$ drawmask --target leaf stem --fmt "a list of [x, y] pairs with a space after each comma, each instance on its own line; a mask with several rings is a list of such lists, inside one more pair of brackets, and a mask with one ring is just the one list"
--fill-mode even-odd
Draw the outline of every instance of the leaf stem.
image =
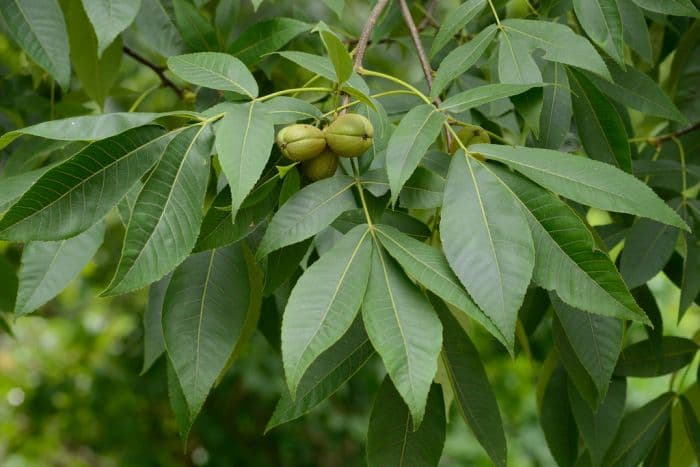
[[326, 92], [331, 93], [335, 91], [335, 88], [325, 87], [302, 87], [300, 88], [292, 88], [279, 91], [255, 98], [254, 101], [258, 102], [262, 102], [270, 99], [276, 97], [289, 94], [293, 94], [303, 92]]
[[366, 76], [371, 76], [381, 78], [386, 80], [391, 81], [411, 91], [415, 95], [422, 99], [426, 103], [432, 105], [432, 101], [424, 94], [416, 88], [408, 83], [396, 77], [379, 72], [361, 68], [358, 71], [359, 74]]
[[362, 206], [370, 231], [374, 230], [373, 229], [373, 224], [369, 212], [368, 206], [365, 199], [364, 195], [364, 191], [360, 179], [360, 173], [358, 164], [356, 159], [352, 157], [351, 163], [353, 170], [354, 175]]
[[488, 0], [488, 2], [492, 11], [494, 17], [496, 21], [497, 25], [499, 29], [502, 27], [501, 24], [500, 19], [498, 15], [492, 0]]
[[[376, 98], [388, 96], [393, 95], [403, 94], [407, 94], [414, 95], [414, 93], [410, 91], [406, 90], [391, 90], [369, 96], [369, 97]], [[348, 103], [342, 105], [328, 112], [324, 113], [322, 117], [326, 117], [334, 113], [348, 108], [361, 103], [359, 100], [355, 100]]]

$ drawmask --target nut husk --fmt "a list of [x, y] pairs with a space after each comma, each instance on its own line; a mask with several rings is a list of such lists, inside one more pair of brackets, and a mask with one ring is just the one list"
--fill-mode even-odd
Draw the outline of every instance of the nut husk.
[[336, 118], [324, 131], [327, 143], [331, 150], [340, 157], [357, 157], [361, 155], [372, 146], [374, 132], [373, 127], [370, 121], [362, 115], [347, 113]]
[[312, 181], [316, 181], [333, 176], [339, 164], [338, 156], [329, 150], [324, 150], [318, 157], [308, 160], [302, 162], [301, 166], [303, 174]]
[[302, 161], [314, 158], [320, 154], [326, 147], [326, 142], [323, 131], [311, 125], [303, 124], [295, 124], [286, 127], [279, 131], [275, 140], [283, 154], [289, 159], [295, 161]]

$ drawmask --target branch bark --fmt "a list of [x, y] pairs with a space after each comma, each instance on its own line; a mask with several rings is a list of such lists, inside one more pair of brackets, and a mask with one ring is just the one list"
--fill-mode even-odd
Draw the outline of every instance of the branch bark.
[[695, 131], [700, 130], [700, 121], [691, 126], [659, 137], [650, 139], [650, 142], [655, 145], [659, 145], [664, 143], [673, 139]]
[[164, 74], [166, 68], [156, 65], [127, 46], [123, 46], [123, 52], [128, 56], [140, 63], [146, 66], [156, 73], [160, 80], [162, 86], [169, 87], [175, 91], [181, 99], [183, 96], [183, 90], [180, 88]]

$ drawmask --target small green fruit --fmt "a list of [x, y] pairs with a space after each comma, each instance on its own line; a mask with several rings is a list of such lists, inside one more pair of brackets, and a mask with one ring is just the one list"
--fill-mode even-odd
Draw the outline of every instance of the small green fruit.
[[357, 157], [361, 155], [372, 146], [374, 130], [372, 125], [368, 119], [361, 115], [357, 114], [345, 114], [340, 116], [327, 127], [324, 131], [327, 143], [331, 150], [340, 157]]
[[317, 157], [312, 159], [303, 161], [301, 165], [302, 167], [302, 171], [306, 177], [313, 181], [316, 181], [330, 177], [334, 174], [339, 164], [338, 158], [334, 153], [329, 150], [326, 150]]
[[[491, 142], [489, 134], [481, 127], [476, 125], [465, 125], [457, 134], [460, 140], [465, 147], [475, 144], [483, 143], [487, 144]], [[450, 146], [450, 153], [453, 154], [461, 147], [453, 140]], [[473, 154], [476, 158], [482, 161], [484, 160], [483, 156], [479, 154]]]
[[326, 142], [323, 132], [319, 129], [311, 125], [303, 124], [294, 124], [286, 127], [279, 131], [276, 138], [277, 143], [285, 157], [294, 161], [302, 161], [314, 158], [320, 154], [326, 147]]

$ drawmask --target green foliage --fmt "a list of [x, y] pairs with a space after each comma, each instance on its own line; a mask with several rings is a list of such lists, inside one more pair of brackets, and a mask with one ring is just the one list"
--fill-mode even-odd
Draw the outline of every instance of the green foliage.
[[[451, 433], [464, 422], [483, 449], [477, 456], [496, 465], [529, 465], [510, 427], [527, 399], [536, 395], [529, 380], [523, 394], [509, 394], [502, 376], [526, 362], [529, 377], [538, 372], [537, 415], [549, 452], [535, 462], [563, 465], [685, 465], [689, 453], [698, 453], [697, 383], [687, 376], [696, 359], [700, 276], [700, 167], [695, 157], [699, 142], [700, 100], [696, 93], [700, 13], [694, 0], [626, 0], [413, 2], [408, 12], [403, 2], [307, 2], [302, 9], [275, 1], [110, 0], [32, 1], [0, 0], [0, 322], [4, 333], [12, 332], [11, 315], [28, 321], [35, 310], [45, 315], [76, 282], [115, 304], [141, 297], [134, 309], [144, 309], [142, 374], [169, 396], [173, 427], [188, 448], [216, 407], [218, 395], [234, 380], [250, 382], [256, 364], [268, 368], [251, 393], [262, 400], [279, 399], [254, 416], [256, 434], [284, 432], [286, 424], [339, 397], [360, 398], [366, 433], [366, 460], [369, 465], [452, 465]], [[282, 125], [304, 123], [324, 129], [344, 112], [363, 114], [375, 129], [358, 159], [343, 158], [334, 176], [311, 181], [273, 145]], [[464, 144], [457, 135], [462, 126], [483, 131], [494, 144]], [[680, 290], [672, 306], [664, 304], [656, 282], [665, 276]], [[307, 465], [295, 456], [260, 460], [258, 465]], [[651, 392], [641, 391], [638, 377], [662, 382]], [[15, 344], [30, 349], [33, 343], [19, 336]], [[101, 263], [93, 278], [80, 274]], [[148, 287], [148, 302], [137, 292]]]

